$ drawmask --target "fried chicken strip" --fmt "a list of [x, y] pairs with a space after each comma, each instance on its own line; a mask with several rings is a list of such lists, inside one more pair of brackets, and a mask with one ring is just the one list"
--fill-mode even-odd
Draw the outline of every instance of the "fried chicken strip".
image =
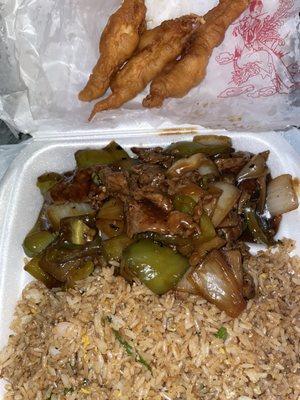
[[146, 30], [143, 33], [140, 38], [140, 40], [138, 46], [138, 51], [141, 51], [148, 46], [152, 44], [157, 40], [158, 40], [160, 35], [161, 35], [161, 25], [152, 29]]
[[91, 101], [102, 96], [105, 93], [109, 86], [111, 78], [123, 63], [129, 59], [138, 46], [140, 35], [145, 27], [145, 22], [146, 8], [143, 0], [124, 0], [122, 5], [110, 18], [101, 36], [99, 47], [100, 57], [92, 72], [84, 89], [80, 92], [78, 97], [82, 101]]
[[250, 0], [221, 0], [219, 4], [204, 16], [205, 24], [200, 26], [193, 35], [188, 46], [179, 61], [175, 63], [172, 69], [168, 68], [153, 80], [150, 89], [150, 93], [143, 101], [143, 106], [151, 108], [154, 107], [160, 107], [163, 103], [164, 99], [169, 97], [180, 98], [186, 95], [191, 89], [199, 84], [205, 77], [208, 63], [213, 50], [223, 42], [226, 31], [231, 23], [236, 20], [249, 5]]
[[140, 52], [133, 56], [128, 62], [115, 76], [111, 83], [112, 94], [105, 99], [96, 104], [90, 116], [89, 121], [95, 116], [95, 114], [104, 110], [119, 108], [124, 103], [132, 99], [146, 87], [148, 83], [160, 73], [168, 63], [176, 58], [182, 51], [184, 46], [191, 35], [201, 22], [201, 18], [196, 15], [188, 15], [176, 19], [163, 22], [160, 26], [160, 34], [157, 40], [147, 46]]

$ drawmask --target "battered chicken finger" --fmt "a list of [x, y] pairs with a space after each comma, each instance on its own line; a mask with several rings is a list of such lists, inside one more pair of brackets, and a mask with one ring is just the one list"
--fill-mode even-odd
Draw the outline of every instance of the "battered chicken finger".
[[169, 97], [178, 98], [185, 96], [191, 89], [199, 84], [205, 78], [208, 62], [214, 48], [220, 45], [224, 39], [225, 33], [230, 24], [240, 16], [244, 10], [248, 7], [250, 0], [221, 0], [218, 6], [211, 10], [204, 16], [205, 24], [200, 26], [193, 35], [189, 44], [181, 58], [170, 71], [165, 71], [154, 79], [150, 88], [150, 94], [144, 99], [143, 104], [146, 107], [160, 107], [163, 103], [164, 99]]
[[96, 104], [90, 116], [89, 121], [93, 118], [95, 114], [104, 110], [119, 108], [123, 104], [133, 98], [144, 89], [151, 80], [160, 73], [169, 62], [175, 59], [182, 51], [185, 44], [193, 32], [201, 22], [201, 18], [195, 15], [188, 15], [176, 19], [163, 22], [160, 27], [160, 34], [158, 39], [131, 58], [128, 62], [116, 75], [111, 83], [112, 94], [110, 96]]
[[[141, 36], [140, 39], [137, 50], [138, 52], [143, 50], [146, 47], [152, 44], [157, 40], [158, 40], [161, 35], [161, 26], [163, 25], [161, 25], [154, 28], [153, 29], [145, 30]], [[203, 25], [205, 22], [204, 18], [199, 16], [199, 20]]]
[[102, 96], [108, 88], [110, 83], [110, 79], [123, 63], [129, 59], [136, 49], [138, 45], [140, 35], [145, 26], [145, 22], [146, 8], [143, 0], [124, 0], [122, 5], [110, 18], [101, 36], [99, 48], [100, 53], [100, 57], [92, 72], [84, 89], [80, 92], [78, 97], [82, 101], [91, 101]]
[[152, 29], [146, 30], [143, 33], [140, 38], [140, 40], [138, 46], [138, 51], [141, 51], [146, 47], [152, 44], [157, 40], [161, 34], [161, 25]]

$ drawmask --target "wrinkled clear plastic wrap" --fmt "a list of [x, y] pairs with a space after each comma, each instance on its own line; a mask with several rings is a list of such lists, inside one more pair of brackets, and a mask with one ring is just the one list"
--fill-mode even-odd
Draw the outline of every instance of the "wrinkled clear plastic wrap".
[[[148, 89], [118, 110], [103, 112], [89, 125], [86, 121], [93, 105], [80, 102], [76, 96], [85, 83], [98, 57], [98, 47], [100, 35], [109, 17], [122, 4], [119, 0], [7, 0], [1, 9], [0, 27], [1, 75], [0, 117], [19, 130], [30, 133], [52, 131], [69, 132], [74, 130], [83, 132], [121, 128], [139, 129], [147, 127], [157, 129], [168, 126], [186, 124], [198, 125], [210, 128], [222, 128], [234, 130], [266, 130], [283, 129], [288, 126], [300, 124], [299, 19], [300, 0], [252, 0], [249, 9], [228, 29], [224, 42], [213, 52], [204, 81], [183, 99], [167, 99], [162, 108], [149, 110], [142, 107], [141, 102]], [[155, 26], [164, 20], [192, 12], [203, 14], [216, 5], [217, 0], [146, 0], [148, 10], [147, 15], [148, 28]]]

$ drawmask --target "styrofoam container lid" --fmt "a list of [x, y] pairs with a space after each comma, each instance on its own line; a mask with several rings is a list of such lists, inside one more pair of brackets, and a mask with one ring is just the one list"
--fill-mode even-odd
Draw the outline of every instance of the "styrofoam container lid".
[[[87, 147], [103, 147], [113, 138], [127, 150], [133, 146], [163, 146], [179, 140], [190, 140], [197, 132], [176, 134], [166, 131], [159, 134], [153, 131], [133, 133], [125, 132], [101, 135], [93, 135], [82, 138], [75, 136], [64, 141], [57, 138], [45, 140], [35, 140], [23, 150], [15, 160], [5, 175], [0, 191], [0, 266], [1, 270], [0, 277], [0, 348], [6, 344], [9, 332], [9, 325], [12, 319], [14, 309], [24, 287], [32, 278], [23, 269], [25, 255], [22, 248], [23, 239], [33, 225], [38, 215], [43, 199], [35, 185], [37, 177], [47, 171], [63, 172], [75, 168], [74, 152], [79, 149]], [[300, 177], [300, 158], [290, 145], [276, 133], [257, 134], [244, 132], [245, 133], [225, 133], [232, 138], [233, 146], [236, 150], [249, 151], [255, 153], [270, 149], [270, 154], [268, 163], [273, 177], [287, 172], [294, 177]], [[286, 237], [296, 240], [297, 244], [296, 252], [300, 254], [300, 209], [284, 215], [278, 235], [279, 238]], [[3, 398], [3, 383], [0, 387], [0, 399]], [[224, 134], [223, 130], [215, 133]]]

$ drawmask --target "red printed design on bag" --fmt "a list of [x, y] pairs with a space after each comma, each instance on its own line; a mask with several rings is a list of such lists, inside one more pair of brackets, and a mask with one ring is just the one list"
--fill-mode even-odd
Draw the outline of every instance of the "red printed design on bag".
[[220, 93], [218, 97], [223, 98], [237, 96], [244, 94], [252, 98], [272, 96], [277, 93], [289, 93], [297, 88], [296, 77], [299, 73], [299, 63], [294, 63], [289, 65], [285, 60], [288, 53], [284, 53], [284, 47], [286, 43], [286, 37], [281, 37], [279, 31], [285, 20], [293, 15], [292, 10], [294, 4], [294, 0], [279, 0], [279, 4], [277, 10], [271, 15], [266, 14], [263, 10], [263, 4], [261, 0], [252, 0], [248, 11], [235, 25], [232, 32], [233, 36], [238, 38], [239, 44], [236, 44], [233, 52], [223, 52], [216, 57], [216, 61], [221, 65], [232, 64], [232, 78], [229, 83], [229, 87]]

